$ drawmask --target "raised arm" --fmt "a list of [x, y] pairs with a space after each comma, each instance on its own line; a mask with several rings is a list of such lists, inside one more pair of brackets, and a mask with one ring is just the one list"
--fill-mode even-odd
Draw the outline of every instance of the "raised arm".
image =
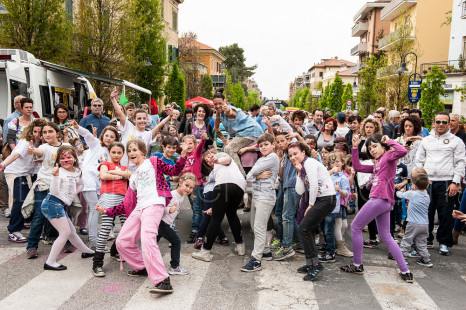
[[358, 148], [362, 140], [361, 135], [356, 135], [358, 136], [353, 137], [353, 146], [351, 151], [352, 153], [352, 162], [353, 168], [355, 171], [368, 173], [372, 173], [373, 171], [373, 165], [363, 165], [360, 163], [359, 154], [359, 150]]
[[78, 125], [75, 120], [70, 120], [70, 125], [74, 127], [77, 133], [84, 138], [85, 141], [89, 148], [95, 147], [96, 145], [100, 145], [100, 140], [96, 137], [94, 137], [92, 133], [91, 133], [86, 129]]
[[163, 128], [172, 118], [172, 116], [171, 114], [166, 117], [156, 126], [152, 129], [152, 139], [156, 139], [155, 138], [157, 135]]
[[124, 126], [126, 122], [126, 118], [127, 119], [125, 115], [121, 110], [121, 108], [116, 99], [118, 97], [118, 93], [116, 87], [115, 87], [110, 96], [114, 111], [114, 113], [115, 117], [119, 120], [122, 126]]
[[0, 172], [4, 170], [7, 166], [16, 160], [20, 155], [17, 153], [16, 153], [13, 151], [4, 161], [0, 163]]
[[387, 152], [388, 160], [393, 161], [395, 161], [403, 157], [408, 153], [407, 149], [397, 142], [393, 140], [388, 138], [388, 136], [384, 136], [382, 139], [382, 142], [386, 143], [388, 146], [392, 148], [392, 149]]

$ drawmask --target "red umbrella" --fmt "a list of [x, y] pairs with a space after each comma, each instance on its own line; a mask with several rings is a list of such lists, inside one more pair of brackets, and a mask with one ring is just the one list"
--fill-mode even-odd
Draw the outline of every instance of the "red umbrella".
[[212, 108], [213, 106], [213, 101], [199, 96], [194, 98], [193, 98], [185, 102], [185, 106], [188, 108], [191, 108], [193, 103], [197, 103], [196, 102], [200, 103], [209, 104]]

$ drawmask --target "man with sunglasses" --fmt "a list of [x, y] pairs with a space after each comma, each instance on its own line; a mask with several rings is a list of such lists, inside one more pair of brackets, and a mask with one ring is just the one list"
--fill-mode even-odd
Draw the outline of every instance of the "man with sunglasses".
[[461, 180], [465, 175], [465, 166], [466, 162], [465, 153], [465, 146], [462, 140], [449, 131], [450, 119], [449, 114], [445, 112], [440, 112], [435, 117], [433, 127], [435, 133], [423, 138], [416, 154], [416, 167], [422, 167], [427, 171], [429, 178], [432, 182], [430, 189], [430, 195], [431, 199], [429, 207], [429, 229], [428, 248], [432, 248], [433, 244], [433, 233], [435, 212], [438, 212], [439, 224], [437, 232], [437, 240], [439, 243], [439, 253], [443, 255], [450, 255], [450, 246], [453, 246], [453, 240], [452, 231], [454, 223], [452, 212], [454, 208], [455, 201], [459, 201], [457, 195], [461, 189]]
[[97, 128], [97, 137], [99, 137], [104, 128], [110, 123], [110, 119], [103, 114], [103, 103], [102, 99], [98, 98], [94, 98], [91, 102], [91, 111], [92, 113], [88, 115], [81, 120], [79, 124], [81, 127], [86, 128], [89, 132], [93, 133], [93, 127]]

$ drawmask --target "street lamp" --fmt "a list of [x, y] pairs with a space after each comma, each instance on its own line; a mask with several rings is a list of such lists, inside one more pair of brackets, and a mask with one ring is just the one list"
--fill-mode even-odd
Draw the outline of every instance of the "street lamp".
[[[415, 72], [410, 75], [408, 81], [408, 85], [410, 82], [412, 77], [414, 77], [413, 80], [414, 81], [416, 80], [416, 76], [419, 76], [420, 82], [422, 85], [422, 75], [418, 73], [417, 72], [417, 64], [418, 58], [416, 54], [412, 52], [409, 52], [405, 54], [402, 60], [401, 66], [398, 70], [399, 74], [402, 74], [409, 71], [406, 65], [406, 57], [411, 54], [412, 55], [415, 57]], [[411, 102], [411, 110], [413, 107], [413, 102]]]
[[353, 82], [352, 87], [354, 89], [358, 87], [356, 81], [357, 77], [355, 77]]
[[8, 14], [9, 12], [1, 3], [0, 1], [0, 14]]
[[149, 57], [146, 57], [145, 59], [146, 63], [145, 61], [145, 66], [148, 67], [152, 66], [152, 65], [149, 60]]

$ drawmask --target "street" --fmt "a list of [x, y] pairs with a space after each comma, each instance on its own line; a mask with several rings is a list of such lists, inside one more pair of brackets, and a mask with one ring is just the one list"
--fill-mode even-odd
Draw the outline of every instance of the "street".
[[[409, 259], [409, 268], [414, 273], [414, 284], [404, 283], [399, 277], [395, 262], [387, 259], [387, 249], [383, 244], [377, 249], [364, 249], [364, 262], [365, 272], [363, 276], [346, 274], [338, 270], [341, 265], [349, 263], [350, 259], [337, 256], [337, 263], [327, 264], [320, 278], [314, 282], [304, 282], [296, 269], [304, 264], [304, 255], [298, 253], [287, 261], [263, 261], [261, 272], [241, 273], [240, 268], [249, 258], [253, 245], [253, 237], [249, 225], [249, 213], [243, 214], [239, 210], [246, 246], [246, 256], [241, 257], [234, 254], [234, 244], [224, 248], [216, 243], [213, 248], [214, 259], [210, 264], [190, 257], [194, 245], [186, 243], [191, 224], [191, 212], [185, 204], [176, 223], [182, 243], [181, 265], [190, 271], [188, 276], [171, 276], [174, 293], [170, 295], [154, 295], [147, 292], [151, 284], [148, 278], [128, 277], [125, 272], [130, 268], [123, 263], [124, 271], [120, 271], [120, 264], [106, 255], [104, 269], [107, 277], [97, 279], [91, 273], [92, 258], [81, 259], [79, 252], [60, 255], [60, 263], [68, 266], [68, 270], [61, 272], [44, 271], [43, 266], [51, 246], [40, 243], [38, 260], [26, 260], [25, 245], [8, 242], [7, 227], [8, 219], [0, 217], [0, 277], [2, 281], [0, 293], [0, 309], [13, 309], [32, 308], [36, 310], [45, 309], [208, 309], [413, 309], [460, 309], [464, 307], [466, 286], [466, 270], [465, 266], [466, 248], [466, 237], [460, 237], [460, 245], [453, 248], [450, 257], [439, 256], [437, 244], [431, 251], [434, 268], [427, 268], [417, 265], [414, 259]], [[166, 241], [162, 239], [160, 246], [165, 265], [169, 266], [170, 252]], [[223, 224], [228, 237], [232, 239], [226, 219]], [[346, 238], [349, 246], [351, 242], [348, 230]]]

